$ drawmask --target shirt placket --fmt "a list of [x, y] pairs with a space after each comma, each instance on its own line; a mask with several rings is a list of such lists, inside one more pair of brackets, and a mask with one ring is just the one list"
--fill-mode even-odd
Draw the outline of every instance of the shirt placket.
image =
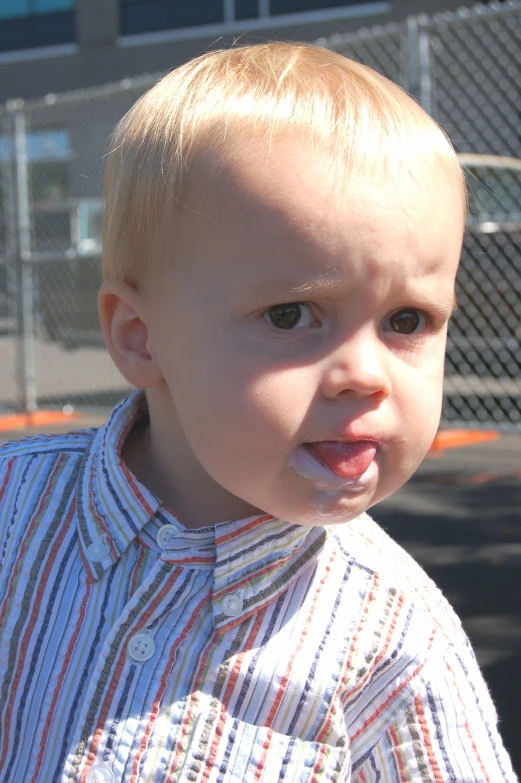
[[[160, 706], [163, 693], [181, 645], [189, 642], [186, 629], [190, 613], [210, 605], [211, 579], [208, 570], [179, 565], [160, 556], [148, 575], [130, 599], [105, 640], [92, 675], [62, 780], [86, 783], [111, 783], [122, 780], [137, 780], [144, 749], [153, 729], [153, 716]], [[208, 607], [208, 622], [211, 623], [211, 612]]]

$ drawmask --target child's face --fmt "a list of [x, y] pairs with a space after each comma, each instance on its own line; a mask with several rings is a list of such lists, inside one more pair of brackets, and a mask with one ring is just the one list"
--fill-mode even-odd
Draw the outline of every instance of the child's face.
[[[252, 507], [290, 521], [316, 525], [350, 520], [400, 487], [418, 466], [436, 434], [440, 413], [446, 328], [454, 303], [454, 284], [464, 225], [462, 198], [454, 182], [441, 170], [435, 182], [420, 174], [420, 184], [369, 183], [357, 178], [346, 183], [339, 168], [323, 151], [305, 149], [299, 139], [273, 142], [270, 150], [246, 142], [231, 149], [222, 174], [201, 179], [180, 219], [181, 233], [166, 272], [147, 289], [149, 346], [161, 369], [161, 422], [150, 412], [158, 439], [176, 430], [175, 459], [193, 467], [183, 484], [184, 501], [199, 497], [207, 488], [223, 487], [223, 505], [230, 492]], [[215, 514], [226, 519], [225, 507]]]

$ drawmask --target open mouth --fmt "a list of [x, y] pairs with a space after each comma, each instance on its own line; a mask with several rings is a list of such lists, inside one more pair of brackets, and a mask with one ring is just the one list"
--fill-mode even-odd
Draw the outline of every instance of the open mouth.
[[353, 480], [359, 478], [364, 475], [376, 456], [376, 446], [374, 442], [361, 440], [362, 441], [322, 441], [306, 444], [306, 447], [334, 473], [340, 477]]
[[312, 483], [317, 489], [326, 490], [341, 490], [345, 492], [363, 492], [377, 474], [376, 456], [377, 446], [373, 441], [361, 441], [319, 441], [300, 445], [293, 453], [288, 464], [298, 474]]

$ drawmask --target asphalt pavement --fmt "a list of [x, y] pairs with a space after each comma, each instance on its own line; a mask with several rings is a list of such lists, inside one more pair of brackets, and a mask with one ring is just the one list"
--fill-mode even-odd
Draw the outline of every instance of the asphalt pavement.
[[[502, 435], [499, 440], [461, 448], [449, 449], [440, 455], [428, 457], [411, 480], [390, 498], [371, 509], [371, 515], [425, 568], [457, 611], [472, 642], [498, 711], [503, 740], [511, 755], [516, 773], [521, 777], [521, 435]], [[105, 419], [101, 416], [91, 416], [81, 420], [63, 424], [61, 430], [82, 426], [99, 426]], [[31, 432], [21, 431], [0, 434], [0, 440], [18, 438]]]

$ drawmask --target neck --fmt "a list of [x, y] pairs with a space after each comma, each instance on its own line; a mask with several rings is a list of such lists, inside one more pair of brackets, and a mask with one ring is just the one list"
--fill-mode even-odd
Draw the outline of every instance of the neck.
[[195, 457], [175, 416], [161, 416], [157, 407], [149, 400], [150, 424], [133, 430], [123, 445], [122, 458], [129, 469], [144, 486], [150, 491], [188, 528], [195, 529], [231, 520], [253, 516], [262, 512], [226, 490], [207, 473]]

